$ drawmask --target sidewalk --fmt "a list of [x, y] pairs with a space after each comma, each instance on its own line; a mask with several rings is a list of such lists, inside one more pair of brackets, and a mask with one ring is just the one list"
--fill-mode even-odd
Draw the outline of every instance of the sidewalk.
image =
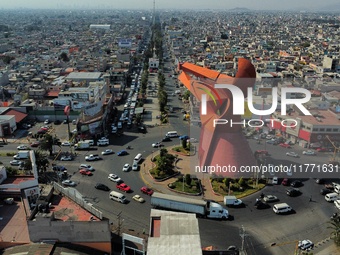
[[[151, 188], [157, 191], [162, 193], [175, 194], [180, 194], [168, 188], [168, 184], [169, 184], [177, 180], [178, 177], [173, 177], [169, 179], [162, 182], [157, 181], [153, 179], [153, 178], [149, 172], [154, 166], [154, 164], [151, 160], [152, 157], [157, 155], [160, 153], [158, 152], [153, 153], [155, 154], [147, 156], [141, 166], [140, 176], [146, 185]], [[200, 173], [200, 175], [196, 175], [201, 181], [202, 186], [203, 190], [203, 194], [199, 197], [206, 199], [214, 200], [219, 202], [223, 201], [223, 197], [214, 193], [211, 186], [210, 181], [209, 175]], [[183, 174], [191, 174], [190, 169], [190, 162], [193, 156], [186, 156], [177, 154], [170, 149], [173, 147], [167, 147], [168, 152], [174, 155], [178, 155], [178, 161], [176, 165], [177, 169]]]

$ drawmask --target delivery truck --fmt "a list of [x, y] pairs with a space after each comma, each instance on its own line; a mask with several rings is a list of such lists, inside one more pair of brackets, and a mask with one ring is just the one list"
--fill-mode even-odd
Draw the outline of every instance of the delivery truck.
[[195, 213], [197, 216], [202, 217], [222, 219], [227, 219], [229, 215], [227, 210], [219, 204], [214, 202], [201, 200], [190, 198], [183, 197], [176, 195], [177, 196], [167, 194], [157, 193], [159, 192], [154, 192], [151, 197], [151, 205], [155, 208], [160, 208], [190, 213]]
[[224, 196], [224, 205], [228, 206], [229, 207], [239, 207], [243, 205], [243, 204], [242, 200], [236, 198], [236, 196]]
[[89, 149], [91, 145], [90, 144], [89, 142], [85, 141], [79, 141], [78, 143], [74, 145], [75, 150], [84, 150]]
[[12, 157], [17, 160], [22, 159], [28, 159], [30, 157], [29, 152], [30, 151], [18, 151], [18, 153]]

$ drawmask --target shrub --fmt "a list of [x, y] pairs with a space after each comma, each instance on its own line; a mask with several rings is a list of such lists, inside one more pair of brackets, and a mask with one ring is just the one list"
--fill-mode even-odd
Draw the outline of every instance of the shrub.
[[169, 188], [174, 189], [176, 187], [174, 183], [170, 183], [168, 186]]

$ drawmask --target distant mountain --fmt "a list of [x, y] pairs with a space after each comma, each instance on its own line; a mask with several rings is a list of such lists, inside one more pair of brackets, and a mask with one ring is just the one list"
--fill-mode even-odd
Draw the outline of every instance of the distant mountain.
[[322, 6], [318, 8], [313, 8], [314, 11], [318, 11], [331, 12], [339, 12], [340, 10], [340, 3], [334, 3], [336, 4], [326, 5]]
[[237, 7], [237, 8], [230, 9], [227, 11], [234, 12], [250, 12], [253, 10], [246, 8]]

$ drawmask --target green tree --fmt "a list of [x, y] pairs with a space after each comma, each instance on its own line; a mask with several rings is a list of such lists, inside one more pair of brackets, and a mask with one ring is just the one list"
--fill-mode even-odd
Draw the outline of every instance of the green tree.
[[332, 230], [331, 235], [331, 237], [336, 245], [336, 246], [340, 247], [340, 216], [335, 216], [337, 217], [333, 217], [329, 223], [329, 226], [327, 228]]
[[53, 145], [55, 145], [60, 146], [61, 144], [60, 140], [55, 135], [53, 138], [53, 136], [49, 134], [45, 134], [43, 139], [40, 144], [40, 149], [42, 150], [49, 151], [50, 155], [51, 156], [52, 156], [53, 150]]
[[184, 139], [180, 142], [182, 143], [182, 146], [185, 150], [187, 147], [187, 141], [188, 140]]
[[245, 187], [246, 186], [246, 182], [242, 176], [238, 181], [239, 186], [241, 187]]
[[186, 100], [188, 100], [191, 94], [189, 90], [186, 90], [184, 94], [183, 93], [183, 98]]
[[69, 60], [69, 58], [66, 52], [62, 52], [60, 55], [60, 59], [65, 62], [68, 62]]

